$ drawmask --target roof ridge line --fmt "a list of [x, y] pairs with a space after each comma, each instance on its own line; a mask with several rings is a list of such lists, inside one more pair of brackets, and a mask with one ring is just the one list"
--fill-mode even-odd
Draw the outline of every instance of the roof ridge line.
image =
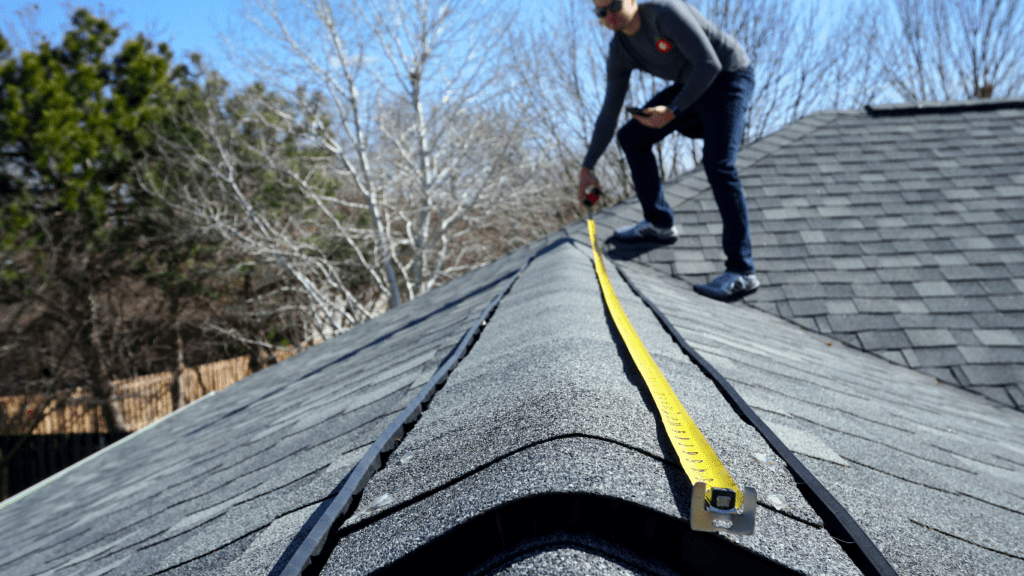
[[540, 248], [528, 258], [509, 280], [506, 285], [482, 311], [475, 324], [468, 328], [464, 335], [412, 400], [392, 421], [371, 446], [363, 457], [323, 502], [318, 510], [324, 512], [306, 522], [310, 531], [292, 541], [298, 544], [290, 555], [287, 550], [278, 561], [281, 571], [277, 572], [277, 565], [273, 571], [283, 576], [301, 576], [311, 567], [318, 572], [323, 567], [317, 563], [326, 562], [329, 555], [324, 553], [336, 525], [344, 521], [354, 509], [353, 505], [361, 498], [362, 490], [372, 477], [386, 462], [390, 454], [401, 440], [415, 425], [435, 394], [444, 386], [448, 377], [477, 341], [484, 327], [504, 297], [535, 258], [564, 243], [571, 242], [571, 238], [562, 238]]
[[1008, 98], [1004, 99], [981, 99], [957, 101], [919, 101], [891, 104], [868, 105], [863, 108], [870, 116], [890, 116], [966, 112], [1024, 108], [1024, 98]]

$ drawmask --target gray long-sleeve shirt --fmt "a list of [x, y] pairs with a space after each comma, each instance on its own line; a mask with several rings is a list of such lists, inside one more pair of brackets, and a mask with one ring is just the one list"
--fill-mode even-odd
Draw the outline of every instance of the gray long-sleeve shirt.
[[681, 0], [657, 0], [639, 5], [640, 29], [633, 37], [617, 31], [611, 41], [607, 66], [607, 84], [605, 100], [595, 126], [590, 146], [583, 163], [584, 168], [592, 169], [612, 138], [628, 87], [632, 69], [640, 69], [658, 77], [682, 84], [682, 88], [668, 107], [677, 114], [691, 106], [707, 89], [722, 70], [735, 71], [748, 68], [751, 62], [746, 52], [736, 40], [703, 17], [697, 10]]

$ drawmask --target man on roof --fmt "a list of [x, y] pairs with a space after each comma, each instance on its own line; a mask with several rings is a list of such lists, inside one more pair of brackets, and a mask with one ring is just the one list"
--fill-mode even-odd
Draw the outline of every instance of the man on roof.
[[735, 162], [744, 131], [745, 114], [755, 83], [750, 57], [735, 39], [704, 18], [697, 10], [680, 0], [655, 0], [638, 5], [636, 0], [593, 0], [596, 14], [604, 26], [615, 32], [608, 55], [606, 96], [580, 173], [579, 195], [582, 202], [589, 188], [600, 185], [591, 171], [611, 140], [627, 90], [631, 71], [637, 68], [675, 83], [653, 97], [618, 131], [618, 138], [629, 164], [638, 197], [643, 208], [644, 220], [635, 225], [616, 229], [612, 238], [625, 242], [651, 241], [672, 243], [678, 236], [671, 207], [666, 202], [652, 146], [674, 131], [704, 139], [704, 167], [723, 221], [723, 247], [726, 257], [726, 271], [709, 283], [693, 287], [698, 293], [718, 299], [731, 299], [755, 291], [759, 286], [753, 261], [746, 203]]

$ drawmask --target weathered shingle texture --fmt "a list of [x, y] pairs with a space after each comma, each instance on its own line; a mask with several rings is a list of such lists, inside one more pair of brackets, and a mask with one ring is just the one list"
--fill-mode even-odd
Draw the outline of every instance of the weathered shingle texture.
[[280, 569], [281, 560], [321, 512], [320, 507], [392, 419], [420, 389], [526, 257], [522, 252], [503, 258], [470, 278], [452, 283], [376, 319], [190, 405], [151, 427], [115, 444], [20, 499], [0, 509], [0, 572], [3, 576], [114, 574], [139, 576], [196, 574], [239, 575], [268, 574]]
[[[635, 264], [627, 264], [624, 272], [637, 278], [646, 294], [669, 318], [689, 343], [731, 382], [773, 430], [858, 521], [899, 574], [1014, 574], [1024, 570], [1024, 440], [1020, 436], [1024, 415], [948, 385], [939, 385], [929, 376], [856, 351], [843, 344], [746, 307], [709, 302], [694, 293], [681, 292], [669, 276], [653, 273]], [[743, 330], [711, 330], [706, 327], [718, 324]]]
[[[1006, 406], [1024, 408], [1024, 100], [985, 106], [880, 107], [875, 111], [817, 113], [745, 149], [741, 154], [741, 177], [746, 191], [758, 275], [764, 285], [747, 303], [837, 340], [981, 394]], [[696, 170], [668, 187], [684, 237], [669, 251], [658, 251], [639, 258], [694, 284], [721, 272], [720, 219], [702, 170]]]
[[[500, 305], [472, 352], [462, 361], [415, 429], [407, 436], [389, 464], [367, 484], [361, 507], [343, 528], [344, 535], [324, 569], [323, 575], [370, 573], [414, 551], [416, 547], [491, 508], [543, 494], [594, 494], [640, 505], [681, 520], [689, 519], [688, 481], [678, 466], [665, 462], [674, 458], [641, 381], [609, 324], [587, 245], [563, 245], [533, 262]], [[624, 308], [660, 367], [741, 486], [758, 485], [761, 529], [753, 536], [735, 539], [739, 545], [800, 572], [819, 574], [847, 574], [857, 569], [822, 528], [822, 522], [805, 501], [790, 474], [769, 470], [753, 456], [772, 452], [755, 430], [741, 421], [715, 387], [684, 354], [614, 271], [610, 274]], [[789, 502], [782, 514], [772, 508], [770, 494]], [[377, 509], [371, 504], [387, 494], [393, 502]]]

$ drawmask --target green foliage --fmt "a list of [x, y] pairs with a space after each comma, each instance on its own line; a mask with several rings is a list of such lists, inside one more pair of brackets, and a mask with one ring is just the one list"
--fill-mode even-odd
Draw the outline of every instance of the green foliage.
[[146, 127], [166, 113], [168, 106], [188, 83], [184, 66], [171, 67], [172, 51], [164, 43], [156, 47], [141, 35], [124, 43], [117, 55], [109, 55], [119, 33], [111, 25], [80, 8], [72, 17], [71, 27], [58, 47], [43, 41], [34, 51], [12, 57], [6, 41], [0, 38], [0, 218], [5, 248], [9, 249], [21, 233], [30, 229], [36, 218], [60, 212], [83, 212], [97, 241], [111, 239], [101, 231], [112, 215], [111, 205], [120, 202], [118, 185], [128, 181], [131, 163], [151, 138]]
[[266, 337], [266, 341], [274, 345], [282, 347], [286, 347], [291, 345], [290, 340], [286, 336], [279, 334], [273, 329], [272, 329], [267, 332]]

